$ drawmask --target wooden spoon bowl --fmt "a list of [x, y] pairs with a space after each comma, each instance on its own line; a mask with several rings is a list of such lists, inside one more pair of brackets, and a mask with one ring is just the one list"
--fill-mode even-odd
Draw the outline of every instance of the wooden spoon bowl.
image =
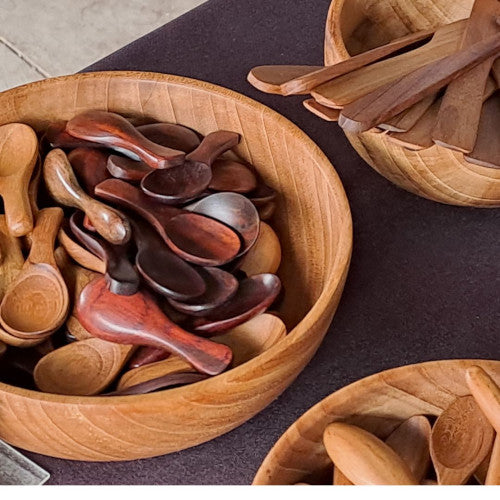
[[500, 361], [476, 360], [444, 360], [405, 366], [378, 373], [353, 383], [333, 393], [307, 411], [281, 436], [262, 463], [254, 479], [254, 484], [294, 484], [298, 482], [307, 482], [313, 484], [331, 484], [332, 472], [332, 463], [323, 444], [323, 434], [329, 423], [340, 422], [354, 425], [372, 433], [384, 441], [406, 420], [417, 415], [427, 415], [436, 418], [459, 397], [471, 395], [466, 380], [466, 370], [475, 365], [480, 366], [498, 383], [500, 379]]

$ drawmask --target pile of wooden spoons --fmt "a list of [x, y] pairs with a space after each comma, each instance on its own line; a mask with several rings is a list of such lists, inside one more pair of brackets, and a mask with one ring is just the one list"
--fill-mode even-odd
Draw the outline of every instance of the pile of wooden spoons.
[[[72, 395], [138, 394], [199, 381], [251, 360], [286, 335], [285, 325], [278, 317], [264, 312], [277, 300], [282, 287], [276, 273], [281, 261], [281, 246], [274, 230], [264, 221], [274, 214], [276, 192], [263, 181], [256, 169], [231, 151], [240, 141], [238, 133], [217, 130], [204, 137], [185, 126], [167, 123], [134, 124], [118, 114], [96, 110], [81, 113], [67, 122], [51, 123], [40, 142], [32, 128], [20, 123], [0, 127], [0, 188], [6, 215], [0, 215], [0, 349], [8, 381], [14, 378], [31, 381], [42, 391]], [[61, 246], [54, 250], [56, 238]]]
[[452, 485], [473, 484], [500, 485], [500, 389], [482, 368], [475, 366], [468, 369], [465, 376], [471, 395], [459, 397], [440, 414], [431, 426], [432, 417], [417, 415], [405, 420], [384, 440], [359, 427], [339, 421], [329, 424], [323, 433], [323, 444], [334, 465], [332, 484], [337, 485], [413, 485], [426, 484]]
[[442, 26], [433, 31], [422, 31], [398, 39], [328, 67], [296, 66], [261, 66], [253, 68], [248, 75], [249, 82], [264, 92], [286, 95], [311, 94], [312, 98], [304, 101], [305, 107], [327, 121], [337, 121], [346, 132], [358, 134], [367, 131], [385, 133], [390, 140], [406, 148], [417, 150], [428, 148], [436, 144], [462, 153], [466, 161], [486, 167], [500, 168], [500, 139], [497, 132], [500, 122], [500, 2], [496, 0], [476, 0], [469, 18]]

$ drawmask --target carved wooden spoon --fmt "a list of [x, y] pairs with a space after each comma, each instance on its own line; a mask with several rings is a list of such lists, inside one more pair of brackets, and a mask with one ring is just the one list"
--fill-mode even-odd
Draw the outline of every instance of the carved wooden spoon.
[[100, 235], [111, 243], [119, 245], [127, 242], [131, 235], [131, 229], [128, 220], [119, 212], [88, 196], [79, 186], [67, 157], [61, 149], [53, 149], [46, 157], [43, 168], [45, 182], [52, 197], [61, 204], [77, 208], [85, 212]]
[[241, 248], [241, 242], [237, 233], [223, 223], [205, 216], [165, 205], [148, 196], [137, 188], [123, 181], [116, 179], [110, 179], [99, 184], [95, 191], [98, 196], [104, 199], [136, 212], [149, 222], [156, 230], [173, 252], [190, 262], [200, 265], [222, 265], [234, 259]]
[[495, 429], [497, 433], [500, 433], [500, 389], [490, 376], [480, 367], [475, 366], [470, 368], [466, 372], [466, 378], [467, 384], [476, 402], [479, 406], [484, 414]]
[[399, 457], [393, 449], [375, 436], [361, 428], [341, 422], [336, 422], [327, 426], [324, 432], [323, 439], [326, 451], [334, 463], [350, 481], [357, 485], [417, 485], [418, 482], [403, 459]]
[[134, 350], [133, 346], [119, 344], [95, 338], [74, 342], [51, 352], [42, 358], [37, 364], [34, 371], [34, 377], [37, 387], [44, 392], [69, 395], [89, 396], [99, 394], [110, 385], [119, 373]]
[[472, 396], [458, 397], [437, 419], [432, 430], [430, 445], [430, 451], [439, 484], [456, 485], [464, 484], [490, 452], [492, 447], [494, 436], [493, 429]]
[[38, 158], [38, 142], [37, 137], [33, 129], [26, 125], [17, 123], [0, 126], [0, 194], [3, 198], [7, 225], [12, 235], [18, 237], [28, 234], [33, 228], [33, 220], [28, 193], [29, 183]]
[[207, 135], [196, 149], [186, 156], [186, 161], [181, 165], [172, 168], [152, 171], [141, 180], [141, 187], [144, 192], [166, 204], [176, 204], [186, 202], [197, 197], [207, 189], [212, 179], [212, 172], [211, 165], [221, 154], [238, 144], [240, 137], [238, 133], [226, 131], [217, 131]]
[[110, 173], [108, 172], [107, 165], [109, 154], [104, 151], [98, 149], [81, 147], [73, 150], [68, 154], [68, 159], [73, 169], [80, 184], [88, 195], [94, 196], [94, 189], [97, 184], [111, 177]]
[[152, 297], [147, 292], [141, 291], [131, 296], [115, 295], [110, 292], [103, 278], [98, 278], [87, 285], [80, 296], [77, 306], [77, 313], [79, 321], [90, 333], [96, 337], [113, 342], [136, 345], [147, 345], [165, 349], [181, 357], [187, 361], [199, 371], [211, 375], [217, 374], [224, 370], [231, 362], [232, 354], [229, 348], [199, 337], [185, 331], [173, 323], [161, 311]]
[[66, 129], [69, 134], [78, 138], [106, 145], [110, 147], [124, 149], [132, 152], [151, 167], [160, 169], [181, 164], [184, 159], [185, 154], [181, 151], [163, 147], [147, 139], [123, 117], [115, 113], [93, 110], [79, 114], [67, 122]]
[[68, 290], [54, 259], [54, 242], [63, 217], [62, 208], [47, 208], [39, 212], [32, 237], [32, 247], [21, 272], [7, 290], [0, 306], [0, 322], [7, 332], [18, 337], [29, 337], [50, 335], [62, 325], [66, 317], [69, 306]]
[[24, 258], [21, 247], [21, 241], [10, 233], [6, 221], [5, 215], [0, 214], [0, 302], [12, 282], [16, 279], [24, 264]]

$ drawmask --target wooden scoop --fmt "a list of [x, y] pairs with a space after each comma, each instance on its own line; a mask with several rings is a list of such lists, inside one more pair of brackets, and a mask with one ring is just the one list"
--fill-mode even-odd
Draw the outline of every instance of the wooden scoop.
[[181, 151], [163, 147], [147, 139], [123, 117], [115, 113], [96, 110], [91, 110], [80, 114], [69, 121], [66, 126], [66, 130], [70, 135], [82, 139], [103, 144], [109, 147], [120, 148], [132, 152], [151, 167], [160, 169], [182, 164], [185, 154]]
[[207, 189], [212, 179], [212, 172], [211, 165], [220, 155], [238, 144], [240, 137], [238, 133], [226, 131], [217, 131], [207, 135], [196, 149], [187, 155], [184, 163], [174, 168], [152, 171], [141, 180], [141, 187], [144, 192], [166, 204], [176, 204], [186, 202], [197, 197]]
[[36, 134], [29, 126], [17, 123], [0, 126], [0, 194], [3, 198], [7, 225], [12, 235], [18, 237], [28, 234], [33, 228], [33, 220], [28, 193], [29, 183], [38, 158], [38, 142]]
[[213, 333], [233, 328], [247, 321], [263, 312], [272, 304], [279, 294], [281, 287], [280, 279], [276, 275], [270, 274], [259, 274], [243, 280], [240, 284], [236, 294], [229, 300], [218, 307], [208, 312], [204, 318], [198, 318], [193, 320], [193, 327], [196, 331]]
[[34, 374], [35, 383], [40, 390], [44, 392], [69, 395], [92, 396], [100, 393], [110, 385], [119, 373], [134, 350], [133, 346], [123, 345], [105, 341], [97, 338], [90, 339], [74, 342], [51, 352], [42, 358], [35, 367]]
[[199, 135], [193, 130], [183, 125], [163, 122], [164, 123], [156, 123], [141, 125], [137, 127], [137, 130], [148, 139], [153, 142], [165, 147], [189, 153], [195, 150], [199, 145], [201, 141]]
[[64, 323], [69, 307], [69, 300], [68, 291], [54, 258], [54, 242], [64, 214], [60, 208], [47, 208], [39, 212], [32, 237], [32, 247], [22, 270], [14, 281], [10, 284], [0, 305], [0, 322], [5, 330], [10, 334], [20, 337], [48, 336]]
[[107, 166], [109, 154], [98, 149], [81, 147], [73, 150], [68, 154], [68, 159], [73, 169], [80, 184], [88, 195], [94, 196], [94, 189], [97, 184], [111, 177], [108, 171]]
[[111, 292], [116, 294], [125, 295], [132, 295], [138, 291], [140, 282], [139, 275], [127, 257], [127, 247], [123, 245], [121, 246], [113, 245], [99, 238], [83, 229], [83, 212], [75, 212], [70, 219], [70, 226], [73, 233], [81, 243], [85, 245], [88, 249], [100, 258], [106, 265], [105, 277]]
[[430, 445], [430, 451], [439, 484], [452, 485], [465, 484], [469, 478], [489, 453], [492, 447], [494, 436], [494, 431], [472, 396], [458, 397], [437, 419], [432, 430]]
[[497, 433], [500, 433], [500, 389], [488, 374], [481, 367], [475, 366], [470, 368], [466, 372], [466, 378], [467, 384], [476, 402], [479, 406], [484, 414], [495, 429]]
[[281, 245], [278, 237], [272, 228], [265, 222], [260, 223], [259, 235], [254, 245], [245, 256], [239, 268], [249, 276], [264, 273], [275, 273], [279, 268], [281, 261]]
[[405, 76], [395, 83], [391, 82], [376, 89], [344, 107], [339, 118], [339, 125], [347, 131], [354, 133], [360, 133], [388, 120], [422, 99], [436, 92], [451, 81], [499, 51], [500, 47], [500, 33], [483, 41], [479, 42], [425, 66]]
[[424, 479], [430, 464], [430, 458], [429, 445], [431, 433], [431, 426], [427, 417], [420, 415], [412, 417], [405, 421], [391, 433], [385, 442], [388, 445], [398, 454], [408, 466], [415, 479], [420, 483]]
[[393, 449], [375, 436], [361, 428], [341, 422], [336, 422], [327, 426], [323, 435], [324, 446], [333, 463], [341, 470], [346, 477], [356, 485], [417, 485], [418, 482], [403, 459], [399, 457]]
[[[280, 319], [270, 314], [262, 314], [220, 336], [214, 337], [210, 340], [230, 347], [233, 353], [232, 367], [238, 366], [256, 357], [270, 348], [286, 336], [286, 327]], [[118, 390], [123, 389], [154, 379], [168, 375], [189, 372], [193, 370], [191, 365], [177, 356], [171, 356], [164, 360], [145, 365], [128, 371], [121, 378], [118, 384]]]
[[466, 20], [460, 21], [439, 27], [430, 41], [424, 45], [416, 49], [388, 59], [361, 68], [329, 81], [315, 88], [311, 94], [319, 103], [329, 107], [343, 107], [380, 87], [390, 83], [395, 83], [401, 78], [418, 69], [426, 66], [454, 53], [457, 49], [465, 28]]
[[21, 247], [21, 241], [11, 234], [7, 225], [5, 215], [0, 214], [0, 302], [11, 283], [16, 279], [24, 264], [24, 259]]
[[435, 30], [426, 30], [410, 34], [392, 41], [388, 43], [352, 57], [337, 64], [325, 67], [295, 66], [260, 66], [252, 69], [247, 78], [250, 83], [260, 90], [283, 95], [294, 95], [307, 94], [316, 87], [331, 80], [380, 60], [413, 44], [430, 39]]
[[128, 242], [131, 235], [131, 229], [128, 221], [122, 214], [98, 201], [91, 198], [79, 186], [67, 157], [61, 149], [54, 149], [47, 154], [43, 167], [44, 178], [48, 189], [53, 198], [61, 204], [77, 208], [84, 211], [100, 235], [110, 243], [118, 245]]
[[[474, 147], [480, 119], [484, 91], [487, 79], [494, 60], [498, 54], [485, 60], [449, 83], [443, 98], [432, 135], [434, 142], [439, 145], [466, 153], [471, 152]], [[495, 21], [496, 16], [500, 15], [500, 2], [496, 0], [475, 0], [461, 43], [462, 50], [473, 44], [496, 34], [499, 28]]]
[[96, 195], [104, 199], [136, 212], [149, 222], [156, 230], [173, 252], [190, 262], [200, 265], [206, 265], [213, 266], [222, 265], [234, 259], [240, 250], [241, 244], [238, 234], [226, 225], [214, 219], [160, 203], [137, 188], [123, 181], [112, 179], [99, 184], [96, 188]]
[[188, 362], [199, 371], [211, 375], [216, 375], [225, 369], [231, 361], [232, 355], [230, 349], [185, 331], [170, 321], [157, 306], [152, 296], [143, 291], [130, 296], [114, 295], [109, 291], [104, 278], [98, 278], [87, 285], [80, 296], [77, 306], [77, 316], [83, 327], [96, 337], [113, 342], [125, 344], [140, 345], [147, 345], [164, 349], [174, 353]]

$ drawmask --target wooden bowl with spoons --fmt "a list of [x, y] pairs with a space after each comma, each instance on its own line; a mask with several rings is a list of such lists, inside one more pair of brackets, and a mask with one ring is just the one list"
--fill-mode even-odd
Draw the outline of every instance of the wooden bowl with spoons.
[[280, 238], [282, 254], [278, 273], [285, 291], [276, 311], [286, 324], [288, 334], [259, 356], [217, 376], [186, 386], [149, 394], [121, 396], [66, 396], [32, 391], [0, 383], [0, 438], [18, 447], [47, 455], [77, 460], [112, 461], [138, 459], [178, 451], [210, 440], [242, 424], [263, 409], [288, 387], [316, 352], [330, 324], [340, 298], [348, 269], [352, 244], [352, 222], [348, 203], [341, 183], [331, 164], [317, 146], [293, 124], [267, 107], [234, 92], [203, 82], [177, 76], [134, 72], [109, 72], [74, 75], [41, 81], [0, 93], [0, 124], [16, 122], [27, 123], [41, 135], [51, 122], [71, 120], [75, 115], [87, 110], [107, 110], [139, 119], [182, 124], [205, 135], [216, 130], [227, 130], [241, 134], [241, 141], [234, 150], [243, 160], [253, 164], [262, 178], [277, 194], [273, 201], [277, 205], [270, 224]]
[[[435, 201], [455, 205], [485, 207], [500, 207], [500, 169], [483, 166], [467, 162], [461, 153], [436, 145], [418, 150], [407, 149], [389, 138], [387, 134], [371, 130], [360, 134], [346, 132], [346, 136], [360, 156], [379, 173], [395, 184], [413, 193]], [[421, 30], [431, 29], [469, 17], [474, 0], [423, 0], [418, 2], [418, 8], [405, 0], [333, 0], [328, 13], [325, 35], [325, 65], [334, 64], [365, 51], [387, 43], [393, 39]]]
[[[351, 424], [373, 434], [400, 452], [402, 459], [410, 458], [419, 447], [415, 431], [412, 443], [405, 442], [393, 432], [403, 423], [416, 416], [438, 417], [465, 397], [470, 398], [471, 390], [468, 385], [466, 373], [469, 368], [479, 365], [498, 385], [500, 381], [500, 361], [471, 359], [434, 361], [399, 367], [378, 373], [355, 382], [333, 393], [314, 406], [293, 423], [275, 444], [261, 465], [254, 479], [254, 484], [273, 484], [286, 485], [299, 483], [318, 484], [332, 484], [333, 473], [332, 462], [323, 443], [325, 430], [333, 422], [344, 425]], [[471, 446], [469, 441], [481, 441], [476, 434], [478, 430], [475, 424], [463, 440], [467, 445], [467, 454], [473, 454], [478, 446]], [[459, 452], [456, 443], [458, 436], [453, 429], [449, 429], [448, 436], [454, 436], [451, 443], [453, 459], [461, 465], [462, 457], [458, 458]], [[426, 436], [427, 463], [429, 460], [429, 440], [430, 428], [418, 431]], [[361, 460], [357, 459], [356, 473], [361, 474]], [[390, 467], [387, 460], [382, 474], [387, 475]], [[350, 451], [347, 444], [342, 459], [346, 458]], [[347, 441], [353, 444], [356, 437], [353, 433]], [[474, 457], [466, 456], [474, 468]], [[417, 483], [423, 478], [417, 474]], [[378, 454], [380, 461], [383, 454]], [[336, 479], [335, 484], [342, 483]]]

